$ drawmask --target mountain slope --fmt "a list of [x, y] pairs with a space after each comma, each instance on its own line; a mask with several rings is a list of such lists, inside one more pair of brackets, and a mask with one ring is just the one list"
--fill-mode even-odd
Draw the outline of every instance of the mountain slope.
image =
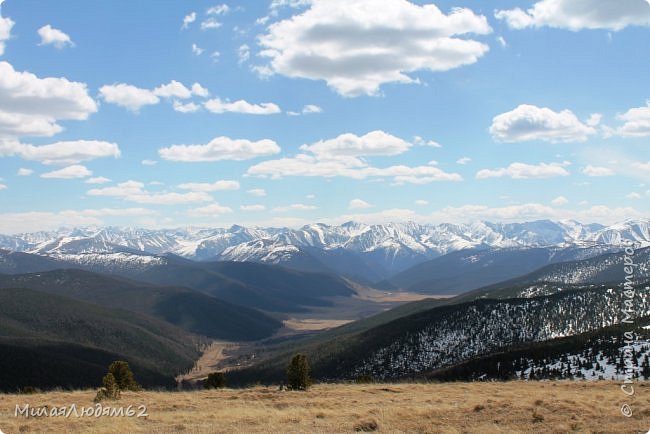
[[0, 288], [27, 288], [64, 296], [109, 307], [122, 308], [157, 318], [185, 329], [193, 333], [219, 339], [234, 340], [246, 340], [266, 338], [282, 326], [280, 322], [256, 310], [231, 304], [188, 288], [165, 286], [156, 286], [107, 276], [85, 271], [69, 269], [22, 275], [0, 275]]
[[[197, 346], [198, 340], [188, 332], [160, 321], [125, 310], [110, 308], [30, 289], [0, 288], [0, 344], [4, 349], [1, 363], [14, 379], [12, 383], [3, 383], [2, 388], [7, 389], [19, 384], [37, 386], [33, 376], [18, 378], [19, 372], [26, 373], [19, 362], [33, 356], [39, 358], [28, 363], [34, 366], [41, 366], [35, 372], [42, 373], [47, 366], [52, 366], [52, 372], [60, 371], [65, 374], [58, 385], [65, 385], [64, 379], [74, 379], [77, 374], [75, 366], [76, 360], [86, 370], [87, 377], [80, 377], [72, 383], [82, 382], [87, 386], [98, 385], [107, 367], [105, 363], [108, 358], [126, 360], [134, 366], [136, 374], [140, 374], [143, 382], [150, 385], [170, 385], [175, 375], [191, 367], [198, 354]], [[16, 358], [4, 357], [12, 353]]]
[[[483, 299], [457, 304], [445, 304], [420, 312], [414, 302], [415, 313], [397, 318], [357, 333], [343, 334], [324, 341], [316, 340], [287, 347], [251, 368], [232, 373], [233, 380], [245, 383], [254, 379], [282, 380], [282, 369], [293, 352], [304, 352], [310, 358], [314, 375], [319, 379], [350, 378], [363, 374], [372, 374], [375, 378], [388, 379], [410, 376], [461, 363], [467, 360], [486, 355], [514, 346], [584, 333], [621, 322], [622, 317], [623, 293], [603, 286], [556, 292], [551, 295], [529, 298], [512, 298], [500, 300]], [[650, 315], [650, 293], [638, 291], [640, 295], [635, 301], [638, 315]]]
[[432, 294], [459, 294], [477, 288], [527, 274], [549, 264], [597, 256], [616, 248], [603, 246], [588, 248], [534, 248], [463, 250], [450, 253], [412, 267], [394, 276], [378, 285], [381, 289], [397, 289]]

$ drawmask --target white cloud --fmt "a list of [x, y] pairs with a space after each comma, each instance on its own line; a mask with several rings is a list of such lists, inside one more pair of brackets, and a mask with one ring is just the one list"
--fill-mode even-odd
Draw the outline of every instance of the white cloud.
[[[11, 35], [11, 30], [14, 26], [15, 22], [9, 18], [3, 17], [0, 14], [0, 55], [3, 55], [4, 53], [6, 41], [10, 39]], [[2, 3], [0, 0], [0, 4]]]
[[614, 171], [611, 169], [606, 167], [602, 167], [587, 165], [582, 171], [582, 173], [588, 176], [593, 177], [597, 177], [610, 176], [614, 175]]
[[72, 82], [64, 78], [40, 78], [31, 73], [16, 71], [11, 64], [0, 60], [0, 137], [39, 136], [51, 136], [64, 130], [57, 124], [57, 120], [86, 120], [91, 113], [97, 112], [97, 104], [88, 94], [85, 83]]
[[625, 197], [629, 199], [638, 200], [636, 199], [641, 199], [642, 196], [639, 193], [633, 192], [630, 193], [625, 196]]
[[502, 48], [506, 48], [508, 46], [507, 41], [501, 36], [499, 36], [496, 38], [498, 43], [500, 44]]
[[320, 141], [310, 145], [304, 145], [299, 148], [305, 152], [292, 157], [264, 161], [249, 168], [247, 172], [248, 175], [277, 179], [287, 176], [349, 177], [355, 179], [376, 178], [389, 177], [397, 184], [413, 183], [422, 184], [438, 181], [461, 181], [462, 177], [458, 174], [445, 172], [437, 167], [427, 166], [412, 167], [401, 165], [379, 168], [371, 166], [364, 160], [358, 157], [367, 156], [397, 155], [409, 149], [410, 144], [401, 139], [381, 131], [374, 131], [363, 136], [357, 136], [353, 134], [343, 134], [333, 139]]
[[178, 112], [183, 113], [193, 113], [199, 111], [201, 107], [197, 104], [193, 102], [186, 103], [184, 104], [178, 101], [174, 101], [173, 104], [173, 109]]
[[0, 226], [5, 234], [13, 234], [46, 230], [55, 230], [61, 227], [77, 227], [100, 226], [105, 223], [99, 218], [105, 216], [130, 217], [151, 215], [153, 211], [141, 208], [122, 208], [118, 209], [105, 208], [101, 209], [66, 210], [58, 212], [41, 212], [37, 211], [20, 213], [0, 213]]
[[472, 161], [472, 159], [468, 157], [462, 157], [456, 161], [456, 163], [461, 165], [465, 165], [470, 162]]
[[49, 24], [39, 28], [37, 32], [41, 39], [40, 45], [52, 45], [57, 48], [60, 49], [64, 48], [66, 45], [71, 46], [75, 46], [71, 39], [67, 34], [60, 30], [52, 27]]
[[287, 206], [277, 207], [272, 210], [275, 212], [279, 212], [300, 211], [308, 211], [318, 209], [318, 207], [313, 205], [309, 205], [297, 203], [296, 204], [292, 204]]
[[211, 59], [212, 57], [213, 63], [217, 63], [219, 61], [221, 54], [219, 51], [215, 51], [211, 53], [210, 55]]
[[374, 207], [375, 206], [361, 199], [356, 198], [358, 199], [353, 199], [349, 202], [348, 207], [348, 209], [365, 209]]
[[102, 97], [106, 102], [124, 107], [129, 110], [135, 112], [139, 112], [140, 108], [146, 105], [153, 105], [158, 104], [160, 100], [158, 96], [148, 89], [139, 88], [135, 86], [122, 83], [102, 86], [99, 90]]
[[249, 60], [250, 56], [250, 47], [246, 44], [242, 44], [238, 49], [238, 63], [242, 64]]
[[225, 15], [229, 12], [230, 8], [227, 4], [221, 4], [210, 7], [208, 10], [207, 8], [206, 14], [211, 15]]
[[561, 206], [565, 205], [569, 203], [569, 201], [566, 197], [562, 196], [558, 196], [550, 202], [552, 205], [557, 206]]
[[173, 161], [192, 162], [198, 162], [228, 160], [242, 161], [258, 157], [271, 155], [279, 153], [281, 150], [277, 143], [271, 140], [267, 139], [256, 141], [252, 141], [244, 139], [232, 139], [227, 137], [221, 136], [204, 145], [173, 145], [167, 148], [162, 148], [158, 151], [162, 159]]
[[426, 200], [425, 200], [420, 199], [415, 201], [415, 204], [419, 206], [425, 206], [429, 204], [430, 203]]
[[419, 81], [408, 74], [418, 71], [444, 71], [474, 63], [489, 50], [488, 45], [464, 36], [471, 34], [488, 34], [491, 29], [485, 17], [465, 8], [456, 8], [447, 16], [433, 4], [418, 5], [405, 0], [357, 0], [353, 2], [345, 0], [313, 0], [306, 11], [270, 25], [267, 33], [258, 38], [263, 49], [259, 54], [269, 59], [269, 64], [264, 66], [268, 72], [292, 77], [326, 81], [329, 87], [344, 96], [378, 95], [380, 86], [386, 83], [414, 83]]
[[274, 179], [291, 176], [316, 177], [346, 177], [357, 179], [389, 177], [397, 184], [411, 183], [416, 184], [424, 184], [437, 181], [461, 181], [462, 177], [458, 174], [445, 172], [438, 168], [429, 166], [422, 166], [412, 167], [399, 165], [382, 168], [373, 167], [355, 157], [328, 157], [324, 158], [305, 154], [299, 154], [294, 157], [264, 161], [249, 168], [247, 174], [252, 176], [267, 177]]
[[424, 139], [420, 136], [414, 136], [414, 144], [418, 145], [419, 146], [429, 146], [435, 148], [440, 148], [443, 146], [434, 140], [426, 140]]
[[302, 114], [322, 113], [322, 108], [316, 105], [310, 104], [304, 106], [302, 110]]
[[200, 26], [201, 30], [205, 30], [218, 28], [222, 26], [222, 23], [217, 20], [213, 18], [209, 18], [201, 22]]
[[198, 208], [192, 209], [187, 212], [188, 215], [194, 217], [206, 217], [231, 213], [232, 209], [226, 206], [223, 206], [218, 203], [214, 203], [207, 206]]
[[533, 165], [516, 162], [509, 165], [508, 167], [491, 170], [492, 169], [484, 169], [477, 172], [476, 177], [478, 179], [509, 177], [513, 179], [521, 179], [544, 178], [563, 176], [568, 176], [569, 172], [564, 168], [564, 164], [556, 163], [541, 163], [537, 165]]
[[397, 137], [379, 130], [376, 130], [361, 136], [349, 133], [340, 135], [334, 139], [326, 140], [322, 140], [311, 145], [304, 145], [300, 147], [301, 150], [311, 152], [319, 156], [371, 156], [375, 155], [392, 156], [406, 152], [411, 146], [411, 144]]
[[104, 177], [100, 177], [102, 176], [98, 177], [94, 177], [90, 178], [85, 181], [84, 182], [88, 184], [103, 184], [111, 182], [111, 179]]
[[87, 195], [92, 196], [98, 196], [117, 197], [129, 201], [146, 204], [169, 205], [187, 204], [201, 202], [212, 202], [213, 198], [205, 192], [189, 192], [185, 193], [169, 192], [151, 192], [144, 190], [144, 184], [137, 181], [130, 180], [114, 186], [88, 190]]
[[42, 178], [51, 179], [74, 179], [85, 178], [91, 176], [92, 172], [83, 165], [73, 165], [61, 169], [45, 173], [39, 176]]
[[168, 84], [162, 85], [154, 89], [152, 93], [158, 97], [186, 99], [192, 97], [192, 91], [186, 87], [181, 83], [175, 80], [171, 80]]
[[541, 27], [545, 26], [576, 31], [584, 29], [605, 29], [613, 31], [618, 31], [628, 26], [650, 26], [650, 3], [646, 0], [619, 0], [614, 3], [607, 0], [540, 0], [525, 12], [519, 8], [508, 10], [495, 10], [495, 17], [506, 21], [509, 26], [514, 29], [522, 29], [528, 27]]
[[192, 53], [195, 55], [199, 56], [205, 51], [203, 50], [205, 49], [201, 48], [194, 43], [193, 42], [191, 49], [192, 47]]
[[118, 144], [101, 141], [91, 140], [78, 140], [76, 141], [62, 141], [46, 145], [37, 146], [15, 142], [0, 142], [0, 157], [5, 156], [18, 156], [26, 160], [34, 161], [38, 161], [44, 164], [72, 164], [99, 158], [111, 157], [118, 158], [120, 155]]
[[145, 159], [141, 161], [141, 164], [147, 166], [152, 166], [157, 164], [157, 161], [153, 160]]
[[240, 206], [240, 210], [248, 212], [260, 212], [265, 210], [267, 208], [263, 205], [259, 204], [254, 204], [256, 205], [244, 205]]
[[602, 114], [596, 113], [592, 113], [588, 119], [587, 118], [586, 124], [591, 127], [595, 127], [595, 126], [599, 125], [602, 119]]
[[179, 190], [180, 189], [203, 192], [209, 192], [229, 190], [239, 190], [240, 186], [239, 182], [235, 181], [225, 180], [220, 180], [213, 183], [186, 183], [178, 185]]
[[219, 98], [215, 98], [205, 102], [204, 105], [207, 110], [214, 113], [223, 113], [228, 112], [261, 115], [267, 115], [280, 113], [281, 109], [274, 103], [270, 103], [252, 104], [244, 100], [240, 100], [233, 102], [227, 101], [223, 101]]
[[582, 142], [587, 140], [589, 136], [597, 133], [594, 128], [583, 123], [569, 110], [564, 110], [560, 112], [556, 112], [548, 108], [542, 108], [532, 105], [522, 104], [513, 110], [494, 117], [490, 130], [494, 139], [503, 142], [518, 142], [536, 140], [551, 142]]
[[252, 189], [247, 191], [247, 193], [251, 194], [251, 195], [259, 197], [263, 197], [266, 196], [266, 192], [265, 190], [260, 188], [255, 188], [257, 189]]
[[191, 12], [191, 13], [187, 15], [183, 18], [183, 22], [182, 29], [187, 29], [191, 23], [195, 22], [197, 17], [196, 12]]
[[9, 188], [4, 184], [0, 183], [0, 190], [3, 190]]
[[34, 170], [25, 168], [19, 168], [17, 172], [17, 175], [20, 176], [29, 176], [33, 174], [34, 172]]
[[616, 117], [620, 120], [625, 123], [614, 131], [619, 135], [625, 137], [643, 137], [650, 136], [650, 100], [646, 102], [646, 106], [642, 107], [633, 108], [622, 114]]
[[209, 96], [209, 90], [203, 87], [200, 83], [196, 82], [192, 84], [191, 90], [192, 94], [193, 94], [200, 97], [205, 97]]

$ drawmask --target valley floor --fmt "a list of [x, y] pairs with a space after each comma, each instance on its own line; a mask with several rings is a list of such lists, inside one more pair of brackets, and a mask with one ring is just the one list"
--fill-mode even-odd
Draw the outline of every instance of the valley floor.
[[[253, 433], [339, 433], [359, 431], [436, 433], [562, 433], [566, 432], [633, 433], [646, 433], [650, 427], [650, 384], [637, 384], [635, 397], [627, 400], [616, 383], [610, 381], [590, 382], [557, 382], [456, 383], [430, 384], [316, 385], [306, 392], [290, 392], [264, 387], [236, 390], [230, 389], [189, 392], [128, 392], [118, 401], [106, 401], [104, 405], [116, 408], [146, 406], [148, 417], [55, 417], [27, 418], [14, 416], [17, 405], [60, 407], [76, 404], [77, 409], [93, 405], [94, 391], [54, 392], [29, 395], [0, 395], [0, 431], [9, 434], [21, 432], [150, 433], [184, 432], [189, 433]], [[627, 402], [634, 408], [634, 415], [628, 419], [619, 412], [620, 405]]]

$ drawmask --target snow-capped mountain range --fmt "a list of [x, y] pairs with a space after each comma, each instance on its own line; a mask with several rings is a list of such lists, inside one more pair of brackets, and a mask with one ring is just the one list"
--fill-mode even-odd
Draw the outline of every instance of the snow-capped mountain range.
[[626, 221], [615, 225], [583, 224], [572, 220], [560, 221], [543, 220], [524, 223], [421, 224], [410, 222], [371, 225], [351, 222], [336, 226], [317, 223], [304, 226], [298, 229], [245, 227], [235, 225], [229, 228], [186, 228], [169, 230], [165, 229], [78, 228], [13, 235], [0, 235], [0, 249], [64, 258], [84, 257], [109, 254], [127, 260], [131, 254], [141, 262], [143, 254], [153, 255], [172, 254], [195, 260], [216, 260], [251, 261], [275, 264], [296, 265], [304, 269], [322, 269], [344, 267], [365, 268], [363, 274], [379, 278], [405, 269], [420, 262], [454, 251], [471, 248], [499, 248], [616, 246], [625, 241], [634, 241], [638, 247], [650, 246], [650, 219]]

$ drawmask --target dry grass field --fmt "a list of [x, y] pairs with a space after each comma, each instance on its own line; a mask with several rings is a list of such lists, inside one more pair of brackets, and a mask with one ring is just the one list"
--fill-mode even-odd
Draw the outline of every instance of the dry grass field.
[[69, 406], [74, 403], [78, 407], [93, 405], [94, 391], [56, 392], [28, 395], [0, 395], [0, 430], [7, 434], [26, 432], [59, 433], [69, 432], [104, 433], [340, 433], [360, 431], [424, 433], [640, 433], [646, 433], [650, 427], [650, 385], [639, 384], [632, 403], [635, 413], [632, 418], [624, 418], [619, 411], [620, 404], [626, 401], [617, 384], [612, 382], [510, 382], [504, 383], [390, 384], [354, 385], [316, 385], [306, 392], [291, 392], [262, 387], [238, 390], [229, 389], [191, 392], [125, 392], [121, 400], [104, 403], [109, 406], [147, 405], [148, 416], [143, 418], [88, 417], [67, 419], [60, 417], [27, 418], [14, 416], [16, 405], [47, 406]]

